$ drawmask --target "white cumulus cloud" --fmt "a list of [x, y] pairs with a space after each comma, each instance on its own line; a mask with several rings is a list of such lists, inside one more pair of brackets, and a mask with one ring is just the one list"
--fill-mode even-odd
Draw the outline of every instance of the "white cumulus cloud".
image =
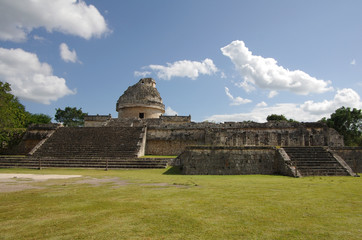
[[14, 95], [20, 98], [46, 104], [50, 104], [51, 101], [55, 101], [60, 98], [70, 94], [75, 94], [75, 90], [71, 90], [67, 87], [65, 79], [53, 75], [52, 68], [49, 64], [40, 62], [36, 54], [25, 51], [21, 49], [10, 49], [0, 48], [0, 81], [11, 83], [12, 92]]
[[296, 70], [292, 71], [283, 67], [278, 65], [276, 60], [272, 58], [265, 58], [261, 56], [253, 55], [245, 45], [243, 41], [234, 41], [221, 49], [223, 55], [229, 57], [237, 69], [243, 77], [243, 82], [236, 85], [244, 88], [246, 91], [250, 91], [254, 89], [254, 86], [264, 89], [279, 91], [280, 90], [287, 90], [299, 94], [306, 95], [310, 93], [323, 93], [327, 91], [333, 90], [333, 88], [329, 86], [331, 82], [317, 79], [300, 70]]
[[266, 107], [267, 105], [267, 103], [263, 101], [259, 103], [255, 106], [258, 107]]
[[358, 94], [353, 89], [346, 89], [338, 90], [333, 99], [320, 102], [307, 101], [302, 104], [290, 103], [281, 103], [268, 107], [265, 102], [258, 103], [252, 111], [245, 113], [240, 113], [220, 115], [213, 115], [204, 120], [219, 122], [232, 121], [247, 121], [249, 120], [257, 122], [266, 122], [267, 115], [275, 114], [284, 115], [286, 118], [304, 122], [311, 122], [320, 120], [324, 117], [328, 117], [337, 109], [343, 106], [360, 109], [362, 107], [362, 103]]
[[144, 78], [150, 75], [152, 73], [148, 71], [134, 71], [134, 76], [136, 77], [140, 77]]
[[318, 115], [328, 113], [335, 112], [333, 111], [343, 106], [347, 107], [356, 108], [361, 108], [362, 106], [360, 99], [360, 97], [357, 92], [349, 88], [346, 88], [341, 90], [337, 90], [336, 94], [332, 100], [325, 100], [321, 102], [307, 101], [303, 104], [302, 103], [301, 107], [303, 110], [312, 114]]
[[33, 38], [34, 40], [41, 41], [45, 41], [45, 38], [37, 35], [34, 35]]
[[165, 111], [165, 114], [163, 115], [170, 116], [174, 116], [178, 114], [177, 112], [170, 107], [168, 106]]
[[24, 0], [0, 0], [0, 40], [5, 40], [18, 42], [26, 40], [27, 36], [33, 29], [43, 27], [49, 32], [56, 31], [81, 37], [89, 40], [92, 37], [99, 37], [110, 31], [107, 26], [105, 19], [93, 5], [88, 5], [82, 0], [38, 0], [34, 1]]
[[278, 96], [278, 92], [274, 90], [272, 90], [271, 92], [270, 90], [270, 94], [269, 92], [268, 98], [272, 98], [276, 96], [277, 94]]
[[[276, 105], [269, 107], [263, 107], [262, 105], [258, 106], [255, 108], [250, 112], [246, 113], [242, 113], [219, 115], [215, 115], [211, 116], [206, 119], [205, 120], [217, 122], [226, 122], [231, 121], [240, 122], [245, 121], [266, 122], [267, 115], [276, 114], [282, 114], [288, 118], [293, 118], [293, 112], [297, 106], [296, 104], [276, 104]], [[297, 119], [300, 120], [300, 118]]]
[[217, 72], [218, 70], [211, 59], [206, 58], [204, 61], [200, 62], [187, 60], [177, 61], [173, 63], [169, 63], [165, 66], [161, 65], [150, 65], [142, 68], [147, 68], [156, 72], [158, 78], [162, 79], [169, 80], [174, 77], [186, 77], [190, 78], [194, 81], [200, 74], [207, 75], [211, 75]]
[[354, 59], [349, 63], [352, 65], [356, 65], [356, 60]]
[[225, 92], [226, 94], [232, 102], [231, 101], [230, 105], [235, 106], [248, 103], [253, 102], [249, 99], [244, 99], [240, 97], [235, 97], [232, 95], [227, 87], [225, 87]]
[[67, 44], [63, 43], [61, 43], [59, 48], [60, 50], [60, 55], [63, 61], [64, 60], [66, 62], [71, 62], [73, 63], [80, 62], [77, 57], [76, 51], [73, 49], [71, 52]]

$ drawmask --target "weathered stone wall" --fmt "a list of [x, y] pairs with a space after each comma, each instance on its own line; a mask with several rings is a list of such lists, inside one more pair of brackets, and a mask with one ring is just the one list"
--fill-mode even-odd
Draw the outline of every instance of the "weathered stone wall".
[[109, 115], [89, 115], [84, 118], [84, 127], [101, 127], [105, 125], [106, 123], [112, 119], [112, 117], [109, 113]]
[[285, 122], [263, 123], [226, 123], [222, 124], [204, 123], [170, 124], [161, 121], [157, 123], [148, 122], [149, 127], [148, 130], [146, 148], [146, 154], [159, 155], [178, 155], [184, 150], [186, 146], [198, 145], [215, 146], [343, 146], [343, 139], [334, 129], [330, 129], [323, 124], [315, 123], [293, 123]]
[[205, 145], [247, 146], [343, 146], [343, 139], [334, 129], [330, 129], [323, 124], [313, 123], [268, 122], [270, 123], [230, 123], [220, 124], [218, 127], [206, 128], [205, 141]]
[[113, 127], [117, 126], [121, 127], [138, 126], [145, 126], [143, 125], [152, 126], [156, 126], [166, 125], [166, 129], [168, 124], [169, 125], [183, 125], [187, 123], [191, 123], [191, 117], [189, 116], [160, 116], [160, 118], [151, 118], [141, 119], [137, 117], [133, 118], [113, 118], [108, 121], [103, 125], [106, 126], [113, 126]]
[[[118, 100], [116, 105], [116, 109], [118, 113], [118, 118], [159, 118], [165, 111], [161, 96], [156, 88], [156, 82], [151, 78], [143, 78], [137, 83], [129, 87]], [[140, 117], [140, 113], [144, 115]]]
[[362, 173], [362, 147], [335, 147], [330, 149], [336, 153], [341, 157], [342, 157], [345, 162], [350, 166], [355, 173]]
[[143, 112], [144, 116], [143, 118], [159, 118], [162, 113], [164, 113], [164, 111], [163, 111], [158, 108], [152, 108], [152, 106], [143, 106], [145, 107], [139, 106], [131, 106], [133, 107], [128, 107], [120, 108], [118, 114], [118, 118], [139, 118], [139, 114]]
[[216, 147], [196, 146], [194, 147], [188, 147], [186, 151], [180, 156], [180, 161], [183, 174], [192, 175], [236, 175], [259, 174], [274, 174], [278, 172], [278, 153], [275, 148], [271, 147]]
[[160, 121], [164, 123], [171, 124], [176, 124], [191, 123], [191, 116], [162, 116], [164, 115], [160, 116]]
[[196, 145], [203, 145], [205, 141], [205, 132], [203, 129], [191, 128], [187, 129], [173, 126], [160, 126], [158, 127], [149, 127], [147, 132], [146, 151], [146, 155], [179, 155], [187, 146]]

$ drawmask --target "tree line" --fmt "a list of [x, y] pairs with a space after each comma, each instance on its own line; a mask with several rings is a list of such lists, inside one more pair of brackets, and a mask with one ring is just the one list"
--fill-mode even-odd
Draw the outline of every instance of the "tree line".
[[[2, 147], [14, 144], [18, 141], [26, 130], [26, 128], [32, 124], [44, 124], [51, 123], [52, 118], [50, 116], [43, 114], [33, 114], [26, 111], [24, 106], [19, 102], [18, 98], [11, 94], [11, 87], [9, 83], [4, 83], [0, 81], [0, 143]], [[328, 127], [333, 128], [344, 137], [345, 146], [362, 146], [362, 113], [360, 109], [345, 107], [340, 107], [328, 118], [323, 118], [317, 122], [325, 123]], [[67, 107], [64, 109], [57, 108], [54, 118], [55, 121], [61, 123], [65, 126], [72, 127], [84, 126], [84, 118], [88, 114], [83, 112], [81, 108], [77, 109], [76, 107]], [[287, 119], [284, 115], [272, 114], [267, 117], [267, 121], [279, 121], [298, 122], [292, 119]]]
[[[46, 124], [51, 123], [52, 117], [45, 114], [34, 114], [26, 111], [25, 106], [20, 103], [17, 97], [11, 94], [11, 85], [8, 83], [4, 83], [0, 81], [0, 148], [7, 148], [17, 144], [28, 127], [33, 124]], [[66, 126], [82, 126], [84, 123], [84, 117], [88, 114], [83, 113], [81, 109], [67, 107], [64, 109], [56, 108], [55, 121], [63, 123]]]

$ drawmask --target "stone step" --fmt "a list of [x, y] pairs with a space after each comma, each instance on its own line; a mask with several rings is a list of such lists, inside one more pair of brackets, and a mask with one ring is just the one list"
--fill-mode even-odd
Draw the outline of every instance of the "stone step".
[[90, 159], [78, 158], [72, 159], [68, 158], [64, 159], [54, 158], [42, 158], [38, 159], [31, 157], [0, 157], [0, 168], [13, 168], [17, 167], [28, 168], [39, 168], [40, 165], [43, 169], [48, 167], [53, 168], [106, 168], [106, 167], [114, 169], [121, 168], [165, 168], [167, 165], [167, 160], [163, 159], [155, 159], [147, 158], [143, 159], [137, 158], [122, 159], [118, 158], [114, 158], [108, 159], [108, 164], [106, 159]]
[[296, 166], [298, 170], [301, 169], [323, 169], [327, 170], [332, 169], [338, 170], [340, 169], [345, 170], [342, 167], [333, 165], [327, 166], [307, 165], [298, 165]]
[[289, 157], [293, 159], [293, 161], [302, 162], [327, 162], [334, 161], [332, 162], [336, 161], [332, 158], [296, 158], [292, 156]]
[[316, 169], [314, 170], [301, 170], [300, 173], [304, 176], [348, 176], [348, 175], [345, 171], [339, 170], [329, 170], [331, 171], [321, 170]]
[[[108, 161], [104, 160], [98, 161], [90, 161], [85, 159], [83, 160], [40, 160], [41, 164], [45, 163], [50, 164], [69, 164], [80, 163], [99, 164], [104, 164]], [[167, 164], [167, 161], [138, 161], [134, 160], [126, 161], [128, 160], [120, 161], [113, 161], [109, 160], [107, 164], [142, 164], [146, 165], [159, 164]], [[9, 164], [38, 164], [39, 160], [37, 161], [33, 161], [29, 160], [31, 161], [2, 161], [1, 160], [0, 165]]]
[[[106, 168], [107, 166], [105, 162], [97, 164], [93, 163], [56, 163], [58, 164], [52, 163], [43, 162], [39, 165], [39, 163], [18, 163], [0, 164], [0, 168], [39, 168], [39, 166], [43, 168], [49, 167], [50, 168]], [[151, 164], [129, 163], [120, 163], [110, 164], [109, 162], [108, 167], [109, 168], [165, 168], [167, 164], [161, 164], [157, 163]]]
[[128, 158], [137, 157], [137, 155], [133, 153], [123, 153], [103, 154], [101, 155], [93, 153], [91, 154], [77, 154], [67, 153], [65, 157], [64, 154], [54, 154], [47, 156], [49, 155], [41, 155], [36, 157], [40, 157], [57, 158], [61, 157], [66, 158], [64, 157], [73, 158], [77, 158], [96, 159], [108, 157], [111, 158], [118, 158], [116, 157]]
[[331, 154], [327, 152], [321, 153], [313, 153], [297, 152], [291, 152], [293, 153], [288, 152], [287, 151], [288, 155], [296, 157], [327, 157], [331, 156]]
[[[77, 160], [40, 160], [41, 164], [75, 164], [79, 163], [96, 164], [105, 164], [108, 162], [105, 160], [96, 161], [92, 161], [85, 159], [81, 160], [81, 159]], [[144, 165], [161, 164], [167, 164], [167, 161], [144, 161], [134, 160], [130, 160], [116, 161], [110, 160], [109, 159], [108, 164], [140, 164]], [[36, 161], [36, 163], [39, 163], [39, 161]]]
[[63, 127], [54, 132], [54, 134], [35, 152], [34, 157], [76, 158], [85, 158], [87, 159], [107, 157], [111, 158], [116, 157], [129, 158], [136, 157], [140, 147], [139, 145], [143, 132], [143, 127], [122, 127], [112, 128], [114, 127], [71, 128]]

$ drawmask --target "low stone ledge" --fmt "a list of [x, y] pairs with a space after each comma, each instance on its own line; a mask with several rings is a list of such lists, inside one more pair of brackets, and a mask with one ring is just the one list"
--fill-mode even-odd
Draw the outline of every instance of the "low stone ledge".
[[255, 149], [260, 150], [265, 149], [270, 150], [274, 150], [278, 149], [274, 146], [213, 146], [203, 145], [201, 146], [190, 146], [186, 147], [186, 150], [191, 150], [198, 149], [203, 150], [201, 149], [210, 150], [247, 150], [251, 150]]
[[225, 146], [189, 146], [178, 158], [183, 174], [190, 175], [237, 175], [260, 174], [264, 174], [269, 175], [277, 173], [276, 166], [277, 154], [276, 147], [268, 146], [243, 146], [239, 147]]

